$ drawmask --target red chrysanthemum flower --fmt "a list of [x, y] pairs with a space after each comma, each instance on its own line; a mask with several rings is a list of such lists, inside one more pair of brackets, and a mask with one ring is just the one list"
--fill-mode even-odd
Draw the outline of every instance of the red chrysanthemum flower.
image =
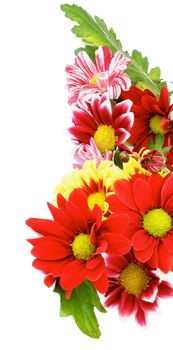
[[25, 223], [42, 236], [28, 241], [33, 245], [32, 253], [36, 258], [33, 262], [33, 266], [38, 269], [43, 271], [46, 275], [45, 282], [47, 286], [51, 286], [58, 276], [60, 279], [60, 286], [67, 291], [69, 297], [71, 291], [86, 279], [90, 281], [99, 292], [103, 293], [107, 290], [108, 284], [107, 274], [102, 253], [113, 254], [126, 254], [130, 248], [130, 244], [129, 240], [120, 234], [127, 228], [128, 219], [126, 215], [116, 215], [102, 222], [102, 210], [96, 205], [92, 211], [88, 208], [87, 199], [87, 195], [81, 189], [76, 189], [71, 194], [68, 201], [64, 199], [61, 195], [58, 195], [58, 208], [48, 204], [54, 220], [32, 219], [27, 220]]
[[115, 186], [115, 195], [112, 195], [107, 198], [110, 210], [115, 213], [125, 213], [128, 215], [130, 224], [126, 231], [126, 235], [131, 239], [133, 250], [136, 258], [143, 263], [146, 262], [153, 268], [159, 268], [166, 273], [172, 269], [173, 265], [173, 174], [170, 174], [163, 178], [160, 174], [153, 174], [149, 176], [141, 174], [137, 174], [132, 176], [130, 181], [124, 179], [116, 181]]
[[78, 102], [79, 103], [90, 101], [91, 97], [95, 94], [102, 94], [107, 91], [110, 99], [116, 99], [119, 97], [122, 90], [128, 90], [131, 85], [131, 80], [125, 72], [125, 70], [130, 62], [129, 58], [125, 57], [121, 51], [118, 51], [113, 55], [110, 49], [106, 47], [100, 46], [95, 53], [95, 57], [96, 63], [93, 61], [91, 59], [85, 51], [80, 52], [76, 57], [74, 65], [69, 65], [66, 67], [67, 77], [67, 85], [70, 94], [69, 99], [70, 104]]
[[109, 287], [106, 293], [106, 298], [105, 307], [112, 307], [117, 306], [120, 316], [129, 316], [134, 314], [137, 322], [142, 326], [146, 325], [146, 318], [148, 312], [157, 310], [158, 304], [158, 299], [173, 296], [173, 288], [170, 283], [161, 280], [148, 266], [141, 263], [136, 260], [131, 253], [130, 253], [125, 256], [117, 257], [109, 256], [107, 259], [107, 266], [109, 278]]
[[[173, 142], [173, 126], [172, 119], [173, 104], [171, 105], [169, 101], [169, 95], [167, 86], [162, 87], [158, 100], [153, 93], [149, 90], [142, 90], [134, 86], [132, 86], [130, 90], [126, 92], [122, 92], [121, 98], [126, 99], [130, 99], [133, 103], [132, 109], [131, 109], [134, 114], [134, 124], [131, 130], [131, 135], [128, 141], [134, 145], [134, 151], [139, 151], [143, 147], [148, 147], [149, 139], [153, 139], [154, 141], [156, 133], [161, 133], [164, 137], [164, 142], [163, 147], [172, 146]], [[173, 148], [171, 148], [167, 156], [168, 164], [173, 164]]]
[[106, 93], [101, 96], [94, 96], [91, 101], [91, 104], [88, 104], [88, 110], [79, 108], [78, 106], [73, 106], [73, 120], [74, 126], [69, 129], [75, 140], [79, 143], [89, 144], [91, 138], [93, 138], [98, 149], [103, 154], [107, 151], [113, 151], [116, 145], [122, 148], [126, 147], [122, 144], [129, 138], [131, 129], [133, 124], [133, 114], [130, 110], [132, 105], [132, 101], [128, 100], [118, 103], [112, 108], [110, 100]]

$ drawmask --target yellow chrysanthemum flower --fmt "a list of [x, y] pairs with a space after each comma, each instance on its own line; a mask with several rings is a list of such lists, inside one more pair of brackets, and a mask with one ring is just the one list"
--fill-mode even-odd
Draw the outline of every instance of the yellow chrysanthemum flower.
[[69, 175], [63, 177], [61, 182], [56, 188], [55, 192], [56, 196], [59, 192], [67, 199], [72, 191], [77, 188], [82, 188], [88, 195], [88, 204], [91, 210], [95, 204], [99, 205], [102, 209], [104, 214], [108, 211], [108, 203], [105, 201], [107, 196], [113, 192], [114, 188], [114, 184], [116, 180], [123, 177], [123, 171], [119, 168], [111, 161], [106, 160], [102, 161], [98, 167], [96, 165], [96, 160], [90, 160], [84, 163], [82, 169], [76, 169]]

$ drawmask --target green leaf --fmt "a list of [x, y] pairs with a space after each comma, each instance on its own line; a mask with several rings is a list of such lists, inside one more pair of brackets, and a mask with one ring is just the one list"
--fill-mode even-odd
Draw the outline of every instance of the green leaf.
[[101, 312], [106, 312], [106, 311], [101, 304], [97, 293], [95, 289], [90, 282], [86, 280], [78, 287], [73, 290], [70, 299], [65, 299], [65, 291], [59, 286], [59, 282], [57, 282], [54, 291], [60, 294], [60, 299], [61, 305], [60, 312], [60, 316], [66, 317], [71, 315], [74, 319], [77, 325], [82, 332], [89, 336], [93, 338], [99, 338], [101, 334], [99, 329], [99, 325], [94, 311], [94, 306]]
[[154, 82], [147, 72], [148, 66], [148, 59], [145, 57], [143, 58], [140, 52], [136, 50], [134, 50], [131, 57], [126, 50], [124, 53], [122, 50], [122, 45], [120, 41], [117, 37], [113, 29], [108, 29], [103, 19], [96, 17], [92, 18], [87, 11], [76, 5], [63, 4], [61, 7], [62, 11], [64, 11], [66, 17], [77, 23], [72, 29], [72, 31], [76, 36], [82, 38], [83, 42], [95, 47], [104, 46], [109, 47], [113, 53], [120, 49], [124, 54], [124, 55], [130, 58], [131, 62], [128, 67], [127, 71], [132, 81], [143, 82], [147, 87], [151, 89], [156, 96], [159, 96], [160, 88], [157, 83]]
[[121, 169], [123, 169], [123, 163], [120, 158], [120, 154], [119, 151], [115, 151], [114, 156], [114, 164], [117, 166]]
[[62, 4], [61, 9], [65, 12], [65, 16], [73, 21], [79, 23], [71, 29], [76, 36], [81, 38], [84, 42], [93, 46], [99, 47], [100, 45], [109, 47], [113, 51], [118, 50], [122, 50], [122, 46], [120, 41], [118, 40], [114, 31], [112, 28], [109, 31], [103, 19], [101, 19], [98, 17], [92, 18], [87, 11], [76, 5]]
[[160, 81], [161, 77], [161, 71], [159, 67], [154, 67], [156, 68], [152, 68], [149, 73], [150, 78], [154, 81]]
[[82, 51], [88, 52], [87, 53], [94, 62], [95, 60], [95, 52], [97, 48], [98, 47], [94, 47], [87, 45], [85, 47], [81, 47], [75, 50], [75, 55], [76, 55], [80, 54], [78, 53]]

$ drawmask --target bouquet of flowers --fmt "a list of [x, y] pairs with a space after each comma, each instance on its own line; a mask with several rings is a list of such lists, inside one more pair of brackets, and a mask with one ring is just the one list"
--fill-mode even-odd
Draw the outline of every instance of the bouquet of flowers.
[[55, 198], [53, 204], [47, 204], [53, 218], [49, 219], [30, 218], [26, 222], [39, 236], [28, 240], [33, 246], [31, 253], [34, 257], [33, 266], [45, 274], [44, 283], [49, 287], [53, 286], [55, 292], [60, 295], [60, 315], [64, 317], [71, 315], [82, 332], [96, 339], [101, 335], [95, 312], [96, 307], [102, 314], [111, 308], [117, 308], [120, 316], [128, 317], [134, 315], [137, 322], [142, 326], [146, 324], [147, 313], [157, 310], [160, 298], [173, 296], [173, 286], [168, 282], [167, 273], [173, 270], [173, 176], [172, 172], [173, 156], [173, 106], [170, 102], [171, 93], [168, 89], [167, 83], [161, 79], [160, 67], [149, 68], [148, 59], [135, 49], [131, 54], [124, 50], [113, 29], [108, 29], [103, 19], [96, 17], [92, 18], [85, 10], [78, 6], [65, 4], [61, 6], [66, 16], [76, 23], [72, 30], [75, 35], [81, 38], [85, 45], [75, 51], [75, 62], [66, 66], [68, 95], [68, 102], [71, 106], [73, 126], [69, 130], [75, 144], [74, 169], [70, 174], [65, 176], [55, 190]]

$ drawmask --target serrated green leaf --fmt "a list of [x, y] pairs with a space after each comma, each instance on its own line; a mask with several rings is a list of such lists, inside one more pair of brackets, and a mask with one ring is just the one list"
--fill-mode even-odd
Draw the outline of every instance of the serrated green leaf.
[[155, 67], [151, 69], [149, 73], [150, 78], [155, 81], [160, 81], [161, 77], [161, 71], [159, 67]]
[[72, 28], [72, 32], [78, 37], [82, 38], [82, 41], [93, 46], [99, 47], [100, 45], [109, 47], [113, 52], [116, 50], [121, 50], [122, 48], [121, 42], [117, 38], [115, 33], [113, 29], [108, 30], [108, 29], [103, 19], [97, 18], [99, 17], [92, 18], [87, 11], [76, 5], [63, 4], [61, 7], [62, 11], [64, 11], [66, 17], [71, 19], [73, 21], [79, 23]]
[[60, 287], [58, 281], [54, 290], [54, 291], [60, 294], [61, 307], [60, 310], [60, 316], [65, 317], [71, 315], [74, 319], [77, 325], [82, 332], [89, 336], [93, 338], [99, 338], [101, 333], [100, 334], [99, 326], [94, 310], [94, 306], [101, 312], [106, 312], [101, 303], [97, 293], [95, 289], [90, 282], [86, 280], [78, 287], [73, 290], [70, 299], [65, 299], [65, 291]]
[[148, 68], [149, 64], [148, 59], [147, 57], [142, 57], [141, 51], [140, 53], [139, 51], [135, 49], [134, 51], [133, 49], [132, 55], [131, 57], [137, 62], [138, 62], [146, 73], [148, 72]]

